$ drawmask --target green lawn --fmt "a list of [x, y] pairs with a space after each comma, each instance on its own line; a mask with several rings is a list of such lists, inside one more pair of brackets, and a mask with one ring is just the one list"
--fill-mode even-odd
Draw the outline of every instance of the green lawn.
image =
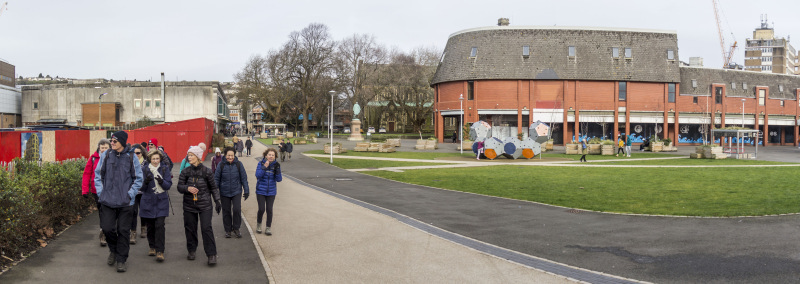
[[[396, 158], [412, 159], [433, 160], [440, 157], [456, 157], [460, 156], [459, 152], [446, 153], [434, 152], [394, 152], [390, 153], [370, 152], [359, 152], [349, 151], [342, 154], [336, 154], [333, 156], [348, 156], [371, 157]], [[311, 154], [325, 154], [323, 150], [309, 150], [302, 153]], [[465, 151], [463, 155], [465, 157], [475, 158], [474, 154], [470, 151]]]
[[[373, 160], [351, 159], [338, 159], [334, 156], [334, 164], [332, 165], [345, 169], [353, 169], [372, 168], [395, 167], [417, 166], [434, 165], [443, 165], [447, 163], [414, 162], [394, 161]], [[313, 157], [313, 158], [329, 164], [330, 158], [324, 157]]]
[[[587, 160], [623, 160], [635, 158], [639, 159], [644, 158], [655, 158], [678, 157], [687, 157], [684, 155], [680, 155], [663, 153], [641, 152], [635, 152], [637, 153], [632, 153], [632, 157], [628, 158], [623, 155], [617, 157], [613, 155], [586, 155]], [[579, 160], [582, 155], [569, 155], [561, 153], [550, 153], [546, 152], [541, 155], [544, 157], [550, 157], [565, 158], [575, 160]]]
[[621, 160], [606, 162], [596, 162], [591, 164], [608, 165], [681, 165], [698, 165], [709, 166], [732, 165], [773, 165], [794, 164], [798, 163], [780, 162], [770, 161], [750, 160], [728, 159], [717, 160], [711, 159], [694, 159], [684, 158], [682, 159], [673, 159], [651, 160], [629, 161]]
[[404, 182], [475, 193], [597, 211], [645, 214], [694, 216], [741, 216], [795, 213], [800, 211], [800, 193], [796, 188], [800, 181], [797, 167], [736, 168], [614, 168], [520, 166], [491, 166], [489, 167], [411, 170], [400, 173], [385, 171], [371, 171], [363, 173]]

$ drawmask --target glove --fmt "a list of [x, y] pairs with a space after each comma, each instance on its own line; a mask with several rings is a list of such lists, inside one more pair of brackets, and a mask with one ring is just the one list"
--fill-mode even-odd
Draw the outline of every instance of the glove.
[[157, 177], [159, 176], [155, 177], [155, 179], [159, 184], [163, 184], [163, 178], [161, 177]]
[[88, 199], [89, 193], [84, 193], [83, 195], [82, 193], [82, 197], [86, 199], [87, 197]]
[[99, 203], [99, 197], [96, 193], [92, 193], [92, 195], [96, 203]]
[[220, 203], [216, 203], [215, 209], [218, 215], [220, 214], [222, 209]]
[[245, 201], [246, 200], [247, 200], [250, 194], [249, 193], [245, 193], [243, 196]]

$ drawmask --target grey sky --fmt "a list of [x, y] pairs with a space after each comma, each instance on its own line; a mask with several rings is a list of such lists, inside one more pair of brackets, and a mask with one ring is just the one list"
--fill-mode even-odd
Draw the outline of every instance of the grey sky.
[[[234, 75], [252, 54], [263, 54], [282, 45], [292, 31], [298, 31], [315, 21], [327, 25], [333, 38], [338, 40], [353, 34], [372, 34], [384, 45], [406, 50], [419, 46], [435, 46], [443, 49], [450, 34], [463, 29], [495, 25], [498, 18], [507, 17], [515, 26], [528, 25], [586, 26], [675, 30], [678, 34], [680, 60], [687, 62], [690, 56], [702, 56], [707, 67], [721, 66], [721, 53], [711, 1], [686, 0], [666, 1], [471, 1], [378, 1], [374, 0], [326, 1], [190, 1], [44, 0], [0, 0], [9, 2], [9, 9], [0, 16], [0, 57], [16, 66], [17, 76], [56, 75], [65, 77], [158, 80], [160, 71], [166, 72], [168, 80], [205, 80], [232, 81]], [[740, 43], [733, 60], [743, 65], [744, 41], [760, 23], [760, 14], [768, 14], [771, 25], [774, 21], [776, 36], [796, 36], [795, 48], [800, 48], [800, 18], [796, 13], [800, 8], [799, 1], [768, 1], [720, 0], [722, 23], [727, 44], [732, 43], [731, 31]]]

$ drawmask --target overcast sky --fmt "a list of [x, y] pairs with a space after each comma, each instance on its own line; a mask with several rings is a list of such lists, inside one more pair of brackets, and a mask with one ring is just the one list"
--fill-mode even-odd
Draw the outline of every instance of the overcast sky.
[[[55, 77], [159, 80], [160, 72], [166, 72], [167, 80], [232, 81], [233, 75], [243, 67], [248, 57], [279, 48], [293, 31], [298, 31], [315, 22], [327, 25], [333, 38], [337, 40], [356, 34], [372, 34], [384, 45], [405, 50], [420, 46], [433, 46], [443, 49], [450, 34], [465, 29], [495, 25], [499, 17], [507, 17], [514, 26], [544, 25], [659, 29], [677, 31], [680, 61], [688, 62], [692, 56], [704, 57], [705, 67], [721, 66], [722, 58], [713, 10], [712, 1], [685, 0], [663, 1], [606, 1], [596, 0], [574, 1], [442, 1], [430, 0], [382, 1], [378, 0], [320, 1], [252, 1], [234, 0], [212, 1], [139, 0], [135, 1], [110, 0], [0, 0], [0, 4], [8, 1], [8, 9], [0, 14], [0, 57], [16, 66], [17, 76], [31, 77], [41, 73]], [[773, 22], [776, 35], [797, 37], [794, 47], [800, 49], [800, 0], [774, 1], [720, 0], [720, 15], [727, 46], [736, 38], [742, 47], [745, 41], [760, 24], [761, 14], [768, 14], [770, 26]], [[744, 48], [735, 52], [734, 61], [743, 64]]]

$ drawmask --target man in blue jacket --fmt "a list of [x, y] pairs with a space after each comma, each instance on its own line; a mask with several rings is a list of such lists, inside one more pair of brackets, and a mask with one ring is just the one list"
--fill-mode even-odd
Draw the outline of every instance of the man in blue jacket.
[[110, 252], [107, 263], [111, 265], [117, 264], [117, 272], [124, 272], [128, 269], [126, 263], [129, 253], [129, 240], [131, 221], [133, 210], [132, 206], [135, 201], [135, 196], [143, 184], [143, 174], [138, 159], [134, 157], [127, 142], [127, 133], [123, 131], [113, 133], [110, 140], [112, 148], [101, 155], [95, 170], [95, 186], [99, 197], [100, 209], [100, 219], [101, 227], [106, 238]]

